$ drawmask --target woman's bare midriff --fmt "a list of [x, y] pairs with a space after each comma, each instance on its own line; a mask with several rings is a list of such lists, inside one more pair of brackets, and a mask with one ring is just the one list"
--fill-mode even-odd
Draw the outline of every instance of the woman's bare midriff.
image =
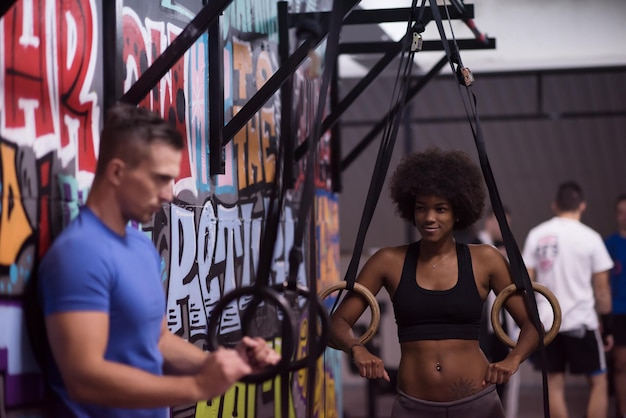
[[407, 394], [418, 399], [440, 402], [459, 400], [479, 392], [484, 389], [483, 382], [488, 363], [476, 340], [430, 340], [406, 342], [401, 344], [402, 355], [398, 373], [398, 387]]

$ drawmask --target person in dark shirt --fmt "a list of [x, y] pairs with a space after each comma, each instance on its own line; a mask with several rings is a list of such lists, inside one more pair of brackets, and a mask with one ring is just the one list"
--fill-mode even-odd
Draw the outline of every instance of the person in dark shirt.
[[[398, 375], [397, 395], [391, 414], [395, 418], [422, 416], [429, 417], [444, 413], [451, 417], [501, 418], [505, 415], [494, 385], [506, 383], [519, 366], [537, 347], [538, 335], [526, 311], [521, 294], [507, 299], [506, 307], [521, 329], [517, 346], [501, 361], [489, 364], [479, 345], [479, 331], [484, 300], [491, 289], [497, 294], [512, 283], [507, 260], [494, 246], [481, 244], [459, 244], [454, 238], [453, 232], [470, 226], [480, 218], [486, 195], [480, 170], [467, 154], [459, 151], [444, 151], [434, 148], [406, 156], [396, 169], [390, 181], [390, 192], [399, 216], [415, 225], [421, 237], [419, 241], [406, 245], [382, 248], [369, 259], [358, 274], [357, 281], [375, 295], [384, 287], [392, 300], [398, 331], [401, 353]], [[331, 317], [332, 344], [350, 354], [363, 377], [390, 379], [382, 360], [362, 345], [352, 331], [352, 327], [367, 307], [362, 297], [350, 292], [342, 301]]]
[[610, 282], [612, 311], [613, 333], [614, 344], [611, 352], [612, 362], [609, 366], [610, 377], [614, 386], [616, 406], [618, 411], [617, 417], [626, 417], [626, 272], [624, 268], [626, 264], [626, 193], [619, 195], [615, 203], [615, 215], [617, 230], [605, 239], [605, 244], [614, 264], [610, 274]]

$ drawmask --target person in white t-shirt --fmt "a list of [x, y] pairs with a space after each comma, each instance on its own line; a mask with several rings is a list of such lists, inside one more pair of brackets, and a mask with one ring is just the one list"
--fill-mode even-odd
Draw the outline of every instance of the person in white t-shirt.
[[[613, 262], [600, 235], [595, 231], [581, 222], [581, 216], [586, 208], [582, 188], [576, 182], [567, 182], [560, 185], [552, 208], [556, 216], [531, 229], [525, 241], [523, 257], [531, 278], [549, 288], [559, 301], [562, 312], [562, 323], [558, 334], [553, 342], [546, 347], [550, 413], [553, 418], [568, 417], [564, 393], [565, 387], [564, 382], [566, 369], [572, 374], [587, 374], [590, 384], [590, 393], [585, 417], [606, 417], [608, 413], [608, 393], [607, 368], [604, 351], [610, 349], [613, 343], [610, 326], [611, 298], [609, 275]], [[540, 316], [545, 329], [549, 329], [552, 323], [553, 312], [544, 297], [537, 299]]]

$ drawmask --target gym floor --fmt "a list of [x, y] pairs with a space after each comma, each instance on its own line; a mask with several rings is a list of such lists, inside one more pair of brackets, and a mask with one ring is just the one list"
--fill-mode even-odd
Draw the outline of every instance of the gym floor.
[[[366, 382], [358, 382], [350, 378], [344, 386], [344, 418], [390, 418], [390, 412], [394, 399], [394, 393], [382, 394], [376, 397], [374, 403], [376, 413], [370, 413], [371, 405], [363, 401], [369, 398]], [[543, 417], [543, 398], [541, 373], [534, 371], [528, 363], [523, 363], [520, 369], [521, 377], [518, 415], [506, 418], [538, 418]], [[588, 392], [586, 379], [582, 377], [566, 376], [567, 385], [566, 392], [567, 403], [569, 408], [569, 413], [572, 418], [584, 418]], [[610, 403], [609, 417], [615, 417], [615, 410], [612, 397]]]

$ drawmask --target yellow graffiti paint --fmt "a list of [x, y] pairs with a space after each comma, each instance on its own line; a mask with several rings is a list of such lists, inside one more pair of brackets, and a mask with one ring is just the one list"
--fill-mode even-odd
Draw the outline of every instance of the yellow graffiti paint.
[[271, 59], [270, 54], [266, 51], [260, 51], [257, 60], [255, 79], [256, 79], [256, 88], [260, 89], [273, 74], [273, 68], [272, 70]]
[[236, 85], [233, 87], [239, 87], [238, 92], [238, 97], [235, 99], [242, 100], [247, 99], [247, 76], [252, 74], [253, 66], [251, 45], [247, 42], [242, 42], [233, 37], [233, 67], [235, 78], [232, 82]]
[[[287, 413], [283, 416], [281, 409], [281, 403], [282, 401], [280, 388], [282, 383], [282, 380], [279, 374], [273, 381], [268, 381], [263, 386], [264, 392], [273, 392], [274, 396], [274, 417], [279, 418], [296, 418], [293, 400], [293, 394], [291, 390], [289, 391], [290, 397], [288, 403], [288, 409]], [[292, 374], [290, 374], [289, 379], [291, 382]]]
[[[281, 406], [280, 389], [281, 379], [278, 375], [276, 378], [266, 381], [259, 385], [247, 385], [243, 383], [237, 383], [223, 395], [212, 400], [200, 402], [196, 404], [195, 418], [210, 418], [255, 417], [259, 408], [271, 408], [275, 417], [279, 418], [296, 418], [293, 402], [291, 396], [289, 402], [289, 410], [285, 417], [280, 410]], [[281, 339], [278, 338], [271, 342], [274, 348], [277, 352], [281, 352]], [[271, 399], [273, 396], [273, 402], [269, 405], [265, 405], [261, 406], [261, 399]]]
[[253, 417], [254, 413], [256, 394], [256, 386], [237, 383], [222, 396], [214, 399], [209, 402], [202, 402], [197, 404], [195, 418], [207, 418], [246, 417]]
[[[233, 143], [236, 150], [236, 161], [238, 184], [239, 190], [245, 190], [245, 188], [260, 183], [265, 183], [273, 181], [275, 174], [275, 166], [276, 162], [274, 154], [267, 154], [270, 147], [271, 136], [276, 136], [276, 128], [273, 113], [267, 110], [261, 110], [261, 112], [256, 114], [247, 122], [246, 126], [236, 133], [233, 139]], [[238, 113], [241, 107], [237, 106], [233, 106], [234, 115]]]
[[[300, 325], [300, 331], [298, 341], [298, 346], [296, 352], [296, 358], [304, 358], [307, 354], [307, 347], [308, 325], [308, 320], [304, 319]], [[306, 368], [298, 370], [297, 375], [297, 380], [299, 388], [305, 388], [307, 379], [307, 369]]]
[[263, 167], [261, 163], [260, 139], [259, 128], [259, 115], [257, 114], [246, 124], [247, 132], [247, 163], [248, 185], [252, 185], [263, 181], [264, 176], [263, 173]]
[[340, 257], [339, 252], [338, 237], [339, 233], [338, 210], [338, 203], [327, 196], [317, 196], [315, 200], [316, 204], [317, 223], [319, 236], [317, 237], [320, 243], [318, 256], [319, 262], [318, 270], [320, 281], [320, 287], [325, 287], [335, 283], [340, 279], [339, 262]]
[[[265, 182], [273, 182], [274, 180], [276, 168], [276, 158], [275, 154], [268, 154], [268, 150], [271, 145], [271, 138], [276, 138], [276, 119], [273, 110], [263, 109], [262, 107], [260, 114], [260, 131], [261, 151], [263, 159], [263, 168], [265, 175]], [[291, 140], [287, 134], [283, 140]]]
[[8, 266], [14, 263], [25, 240], [34, 233], [23, 206], [20, 188], [16, 172], [15, 161], [15, 148], [6, 143], [0, 143], [0, 156], [2, 175], [0, 182], [2, 187], [1, 196], [2, 205], [0, 209], [0, 265]]

